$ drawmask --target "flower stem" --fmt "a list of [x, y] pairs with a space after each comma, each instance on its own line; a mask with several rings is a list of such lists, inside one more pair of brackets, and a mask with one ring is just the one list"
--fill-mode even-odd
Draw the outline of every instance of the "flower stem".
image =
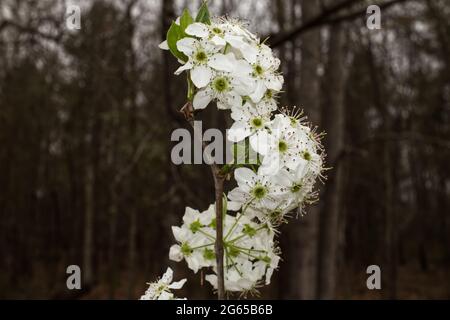
[[213, 166], [211, 167], [213, 175], [215, 188], [216, 208], [216, 234], [215, 249], [217, 268], [218, 290], [218, 299], [221, 300], [225, 299], [224, 276], [224, 263], [223, 259], [224, 255], [223, 230], [223, 192], [224, 178], [220, 174], [220, 170]]
[[[214, 161], [210, 166], [214, 181], [216, 206], [216, 229], [215, 250], [217, 269], [218, 300], [222, 300], [225, 299], [224, 274], [224, 254], [223, 231], [223, 193], [225, 176], [221, 174], [220, 167]], [[188, 122], [194, 129], [194, 111], [191, 100], [190, 100], [182, 107], [180, 111]], [[201, 141], [204, 150], [206, 147], [206, 142]]]

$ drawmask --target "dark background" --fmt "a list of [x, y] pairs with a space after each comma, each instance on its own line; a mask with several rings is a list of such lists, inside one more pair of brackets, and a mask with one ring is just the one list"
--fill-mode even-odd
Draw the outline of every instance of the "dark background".
[[[212, 298], [210, 285], [201, 286], [201, 274], [192, 275], [184, 263], [168, 262], [168, 248], [174, 241], [169, 226], [180, 224], [185, 205], [204, 210], [214, 200], [212, 179], [207, 165], [173, 165], [170, 160], [170, 134], [174, 128], [189, 127], [177, 111], [185, 102], [185, 78], [173, 76], [177, 61], [157, 48], [170, 24], [186, 5], [195, 13], [201, 1], [148, 0], [126, 1], [72, 1], [82, 7], [81, 31], [69, 31], [65, 24], [65, 1], [0, 0], [0, 298], [137, 298], [146, 290], [146, 283], [161, 275], [169, 265], [175, 269], [176, 280], [186, 276], [191, 280], [177, 296], [192, 298]], [[270, 285], [261, 291], [264, 298], [332, 298], [355, 299], [378, 298], [450, 298], [450, 182], [449, 173], [450, 129], [450, 2], [442, 0], [328, 1], [298, 0], [210, 0], [211, 14], [244, 18], [252, 31], [268, 38], [281, 60], [286, 83], [280, 98], [282, 105], [300, 105], [313, 123], [328, 133], [323, 140], [327, 151], [328, 181], [320, 186], [321, 200], [307, 210], [309, 214], [283, 226], [280, 241], [284, 258]], [[227, 128], [229, 115], [211, 108], [200, 115], [205, 127]], [[82, 291], [66, 290], [66, 266], [80, 264], [83, 276]], [[369, 291], [366, 286], [366, 267], [373, 264], [381, 266], [382, 290]], [[366, 26], [366, 7], [372, 3], [381, 6], [381, 30], [369, 30]]]

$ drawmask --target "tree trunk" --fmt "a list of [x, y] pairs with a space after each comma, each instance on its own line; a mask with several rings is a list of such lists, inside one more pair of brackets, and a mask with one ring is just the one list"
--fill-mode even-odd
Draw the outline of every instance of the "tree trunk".
[[322, 201], [323, 205], [320, 220], [318, 294], [319, 299], [331, 299], [335, 298], [335, 294], [337, 275], [337, 256], [339, 241], [339, 213], [341, 205], [342, 185], [342, 165], [338, 163], [339, 156], [343, 149], [344, 131], [344, 93], [345, 85], [344, 50], [343, 46], [344, 42], [344, 31], [340, 25], [333, 25], [330, 29], [330, 33], [327, 70], [326, 69], [325, 90], [326, 88], [325, 101], [322, 116], [323, 121], [322, 126], [327, 134], [324, 140], [324, 145], [327, 152], [327, 159], [328, 167], [332, 166], [332, 171], [329, 172], [328, 179]]
[[[318, 207], [312, 206], [307, 208], [308, 214], [296, 220], [291, 220], [285, 230], [289, 245], [284, 248], [284, 258], [285, 262], [282, 266], [280, 293], [281, 297], [285, 299], [312, 299], [316, 298], [317, 243], [318, 237], [318, 233], [319, 211]], [[309, 118], [313, 123], [318, 124], [320, 119], [319, 100], [319, 85], [320, 79], [318, 75], [317, 70], [320, 60], [320, 30], [316, 29], [303, 34], [301, 50], [300, 81], [299, 100]], [[318, 1], [308, 1], [304, 0], [301, 4], [303, 21], [307, 21], [319, 13], [320, 9]]]
[[[392, 202], [393, 189], [391, 155], [391, 142], [387, 139], [383, 142], [382, 149], [382, 162], [384, 186], [384, 193], [380, 200], [384, 202], [384, 262], [381, 269], [384, 274], [382, 287], [385, 289], [387, 299], [395, 299], [397, 294], [397, 245], [396, 214]], [[383, 132], [389, 132], [391, 128], [391, 121], [386, 101], [382, 100], [384, 88], [383, 87], [383, 78], [377, 67], [376, 60], [372, 49], [370, 35], [368, 37], [368, 62], [370, 70], [374, 93], [374, 103], [381, 115], [383, 120]]]
[[94, 191], [94, 168], [89, 156], [87, 156], [87, 161], [85, 169], [85, 204], [84, 227], [83, 252], [83, 266], [82, 273], [84, 276], [83, 287], [87, 289], [91, 286], [93, 278], [93, 237], [94, 199], [93, 193]]

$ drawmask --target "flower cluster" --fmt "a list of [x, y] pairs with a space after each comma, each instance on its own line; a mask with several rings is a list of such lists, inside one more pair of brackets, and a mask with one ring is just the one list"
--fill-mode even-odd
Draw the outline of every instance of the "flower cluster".
[[180, 299], [174, 297], [173, 293], [171, 293], [170, 289], [181, 289], [187, 280], [185, 279], [172, 283], [173, 277], [173, 270], [169, 267], [165, 273], [163, 274], [162, 278], [155, 282], [149, 283], [149, 287], [143, 296], [141, 296], [140, 300], [184, 300]]
[[[237, 187], [230, 191], [225, 198], [225, 209], [223, 223], [225, 290], [230, 291], [246, 292], [255, 290], [261, 283], [269, 284], [272, 273], [278, 267], [280, 251], [276, 244], [275, 237], [279, 225], [287, 220], [288, 214], [296, 209], [301, 213], [304, 204], [315, 200], [314, 184], [323, 171], [323, 153], [320, 142], [320, 136], [303, 121], [302, 113], [286, 109], [278, 111], [276, 98], [283, 85], [283, 77], [279, 71], [280, 61], [268, 46], [238, 21], [219, 18], [211, 21], [204, 3], [194, 22], [187, 10], [169, 29], [167, 40], [160, 44], [160, 48], [170, 50], [181, 64], [174, 74], [186, 73], [189, 85], [188, 96], [195, 110], [201, 110], [213, 103], [220, 109], [230, 109], [233, 123], [227, 132], [227, 138], [236, 145], [257, 155], [255, 162], [249, 163], [248, 156], [226, 165], [234, 170]], [[174, 261], [186, 260], [189, 268], [196, 273], [203, 268], [216, 272], [216, 260], [214, 247], [216, 236], [216, 218], [214, 204], [202, 213], [188, 207], [185, 212], [182, 227], [171, 227], [177, 243], [170, 248], [169, 258]], [[212, 272], [204, 278], [217, 288], [217, 276]]]
[[[273, 270], [277, 268], [279, 260], [278, 249], [274, 240], [275, 233], [268, 224], [258, 223], [244, 214], [238, 214], [234, 216], [226, 214], [223, 219], [223, 239], [225, 262], [225, 287], [230, 291], [252, 291], [265, 277], [265, 283], [269, 284]], [[215, 271], [216, 265], [214, 247], [216, 236], [216, 222], [214, 205], [210, 205], [206, 211], [202, 212], [187, 207], [183, 219], [183, 225], [179, 227], [171, 227], [177, 243], [170, 248], [169, 259], [176, 261], [186, 260], [188, 267], [196, 273], [199, 269], [211, 267]], [[205, 277], [215, 288], [217, 284], [216, 275], [210, 274]]]

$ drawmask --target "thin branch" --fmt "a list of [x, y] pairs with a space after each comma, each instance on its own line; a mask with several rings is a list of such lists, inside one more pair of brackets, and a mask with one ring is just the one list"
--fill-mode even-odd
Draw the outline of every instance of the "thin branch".
[[[366, 11], [366, 7], [362, 9], [348, 14], [325, 20], [327, 24], [334, 24], [342, 22], [356, 19], [365, 15]], [[392, 0], [386, 3], [378, 4], [380, 10], [386, 9], [394, 5], [399, 4], [410, 1], [412, 0]]]
[[271, 47], [276, 47], [288, 41], [293, 40], [297, 36], [302, 33], [308, 30], [321, 25], [326, 24], [326, 19], [330, 17], [330, 16], [350, 7], [357, 3], [363, 0], [344, 0], [334, 5], [324, 9], [318, 16], [295, 27], [291, 30], [280, 34], [276, 36], [270, 37], [273, 40], [269, 40]]
[[8, 27], [14, 28], [18, 31], [23, 33], [32, 35], [37, 36], [45, 40], [48, 40], [58, 44], [60, 43], [62, 37], [62, 33], [58, 33], [57, 35], [54, 35], [42, 32], [35, 28], [30, 27], [28, 26], [24, 26], [13, 21], [9, 20], [4, 20], [0, 25], [0, 32], [4, 31]]
[[[291, 41], [301, 34], [313, 28], [328, 25], [349, 21], [353, 20], [365, 15], [367, 9], [365, 5], [361, 10], [357, 10], [353, 12], [335, 17], [334, 16], [345, 10], [347, 10], [354, 6], [357, 2], [361, 2], [361, 0], [346, 0], [328, 8], [326, 8], [316, 17], [288, 31], [272, 37], [268, 36], [273, 40], [268, 39], [272, 47], [277, 47], [288, 41]], [[392, 0], [387, 2], [377, 4], [381, 10], [386, 9], [394, 5], [406, 2], [412, 0]]]
[[[215, 193], [216, 228], [216, 232], [215, 251], [217, 267], [217, 277], [218, 299], [221, 300], [225, 299], [224, 272], [224, 263], [223, 259], [224, 255], [223, 236], [223, 194], [225, 177], [221, 174], [220, 167], [213, 161], [207, 161], [209, 162], [214, 181]], [[191, 102], [187, 102], [180, 110], [193, 129], [195, 119], [194, 114], [194, 110]], [[203, 150], [207, 147], [206, 143], [202, 139], [202, 146]]]

